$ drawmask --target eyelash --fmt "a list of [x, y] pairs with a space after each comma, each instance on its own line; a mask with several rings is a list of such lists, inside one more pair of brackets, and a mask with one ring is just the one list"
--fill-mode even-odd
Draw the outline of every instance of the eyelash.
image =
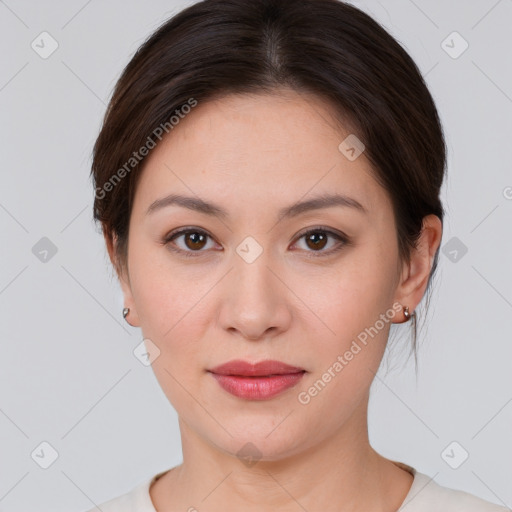
[[[327, 228], [320, 226], [308, 230], [299, 235], [296, 240], [298, 241], [303, 238], [315, 233], [322, 233], [334, 238], [340, 242], [337, 246], [326, 251], [321, 250], [317, 251], [305, 251], [310, 254], [306, 257], [318, 258], [316, 257], [328, 256], [337, 252], [346, 246], [351, 245], [350, 239], [345, 235], [334, 232]], [[183, 250], [171, 245], [171, 242], [175, 239], [184, 234], [191, 233], [196, 233], [207, 237], [212, 238], [208, 233], [201, 229], [195, 228], [185, 228], [172, 232], [165, 236], [162, 244], [169, 247], [169, 249], [186, 257], [197, 257], [207, 251], [201, 250], [194, 251], [192, 250]]]

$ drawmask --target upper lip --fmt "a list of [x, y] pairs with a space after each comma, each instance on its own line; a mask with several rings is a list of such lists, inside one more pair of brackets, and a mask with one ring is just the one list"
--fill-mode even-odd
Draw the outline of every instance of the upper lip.
[[304, 372], [303, 368], [292, 366], [280, 361], [274, 360], [266, 360], [254, 363], [241, 360], [233, 360], [215, 367], [209, 371], [216, 374], [223, 375], [256, 376], [260, 376], [279, 375]]

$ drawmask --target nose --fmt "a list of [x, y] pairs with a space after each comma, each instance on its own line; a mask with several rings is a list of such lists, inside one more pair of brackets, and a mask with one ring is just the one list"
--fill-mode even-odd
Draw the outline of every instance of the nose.
[[219, 317], [220, 327], [234, 335], [237, 334], [241, 337], [252, 341], [256, 341], [275, 337], [289, 328], [292, 317], [290, 300], [293, 295], [284, 282], [286, 281], [279, 271], [268, 259], [265, 252], [250, 264], [235, 254], [233, 268], [223, 281]]

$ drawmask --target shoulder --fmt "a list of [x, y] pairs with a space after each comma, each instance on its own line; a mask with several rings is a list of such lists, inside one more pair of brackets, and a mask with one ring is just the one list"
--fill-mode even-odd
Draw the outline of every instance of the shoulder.
[[128, 492], [104, 502], [89, 510], [86, 512], [156, 512], [150, 496], [149, 490], [152, 483], [161, 476], [164, 472], [162, 472], [147, 479], [140, 483]]
[[444, 512], [512, 512], [507, 508], [484, 500], [470, 493], [463, 491], [449, 488], [436, 483], [433, 479], [426, 475], [415, 471], [415, 476], [413, 484], [410, 491], [398, 512], [430, 512], [433, 510], [441, 510]]

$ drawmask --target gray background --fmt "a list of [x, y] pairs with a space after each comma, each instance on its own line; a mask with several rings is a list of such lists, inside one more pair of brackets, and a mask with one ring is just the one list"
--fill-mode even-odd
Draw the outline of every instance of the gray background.
[[[127, 491], [141, 481], [182, 461], [176, 413], [166, 400], [150, 368], [142, 365], [131, 352], [141, 341], [141, 332], [126, 325], [121, 317], [122, 297], [108, 262], [101, 235], [92, 221], [93, 190], [89, 178], [92, 147], [113, 85], [135, 50], [165, 19], [191, 2], [163, 1], [0, 1], [0, 38], [3, 46], [0, 72], [1, 154], [0, 224], [2, 236], [0, 278], [1, 343], [0, 378], [0, 511], [81, 511]], [[448, 179], [442, 192], [447, 211], [440, 263], [429, 316], [429, 328], [421, 333], [417, 382], [413, 362], [396, 351], [390, 355], [390, 372], [384, 363], [373, 385], [369, 416], [370, 438], [374, 447], [385, 456], [408, 463], [446, 486], [462, 489], [494, 502], [512, 507], [512, 387], [510, 365], [512, 354], [510, 327], [512, 316], [512, 174], [511, 170], [512, 100], [511, 48], [512, 0], [451, 1], [374, 0], [354, 3], [380, 21], [408, 50], [422, 71], [436, 101], [446, 133], [449, 152]], [[60, 45], [54, 53], [44, 60], [30, 45], [46, 30]], [[455, 440], [470, 456], [457, 470], [446, 463], [459, 460], [462, 448], [457, 445], [448, 458], [441, 453]], [[58, 250], [41, 261], [37, 255], [46, 236]], [[407, 326], [396, 327], [397, 346], [409, 344]], [[470, 45], [460, 56], [461, 40], [446, 38], [456, 30]], [[41, 442], [49, 443], [59, 456], [49, 467], [51, 449]]]

